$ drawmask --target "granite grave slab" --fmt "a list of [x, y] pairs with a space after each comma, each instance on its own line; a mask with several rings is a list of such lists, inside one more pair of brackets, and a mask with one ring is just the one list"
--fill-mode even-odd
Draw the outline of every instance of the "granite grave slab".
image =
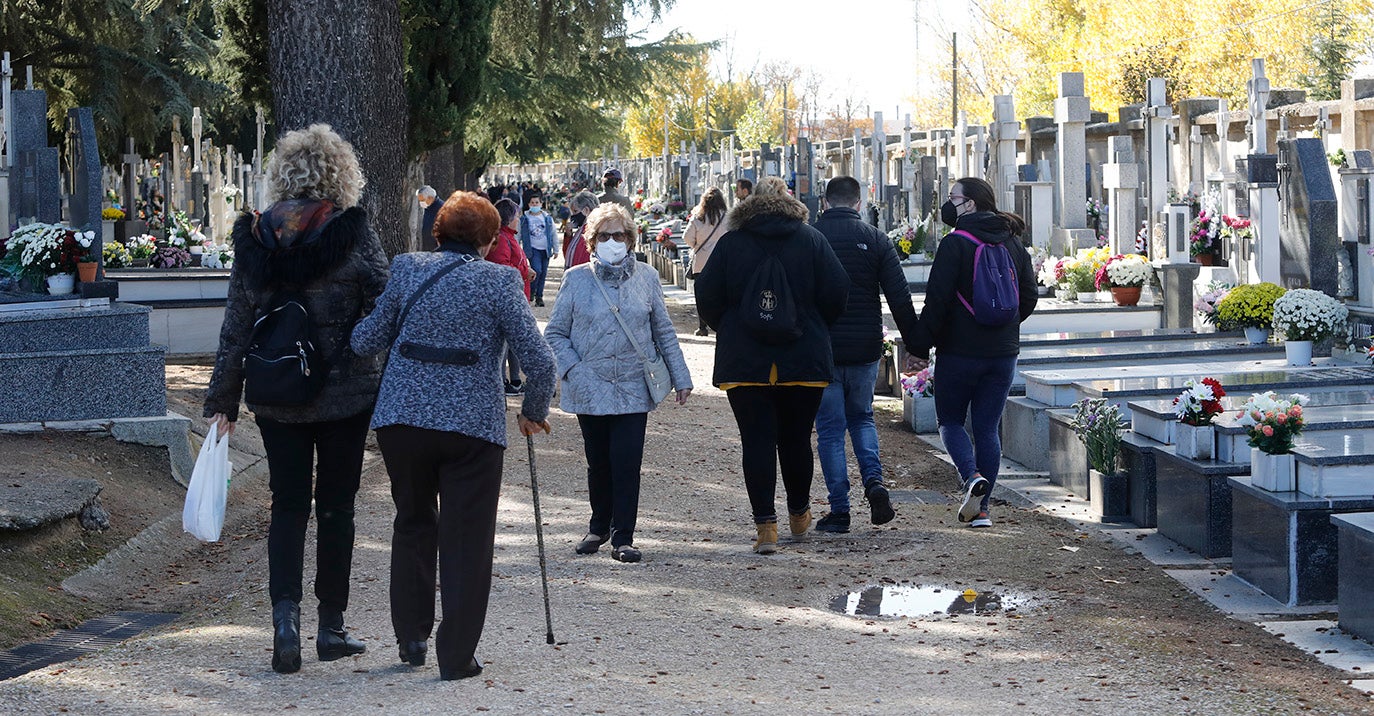
[[1155, 449], [1157, 516], [1159, 532], [1207, 558], [1231, 556], [1232, 518], [1231, 491], [1228, 478], [1235, 475], [1248, 475], [1249, 464], [1194, 461], [1177, 455], [1170, 446]]
[[1361, 513], [1333, 515], [1330, 519], [1338, 530], [1339, 557], [1337, 595], [1340, 628], [1370, 642], [1374, 642], [1374, 511]]

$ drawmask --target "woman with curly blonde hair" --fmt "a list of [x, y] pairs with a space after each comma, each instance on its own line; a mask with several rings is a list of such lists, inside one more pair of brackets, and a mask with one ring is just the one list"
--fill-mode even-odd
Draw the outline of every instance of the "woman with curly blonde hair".
[[371, 308], [388, 281], [387, 259], [358, 202], [365, 181], [352, 147], [327, 125], [319, 124], [281, 136], [265, 168], [273, 204], [261, 213], [245, 213], [235, 222], [232, 233], [236, 257], [231, 277], [215, 366], [203, 410], [221, 435], [232, 435], [245, 385], [244, 363], [258, 319], [290, 303], [301, 305], [309, 316], [310, 341], [324, 359], [325, 380], [313, 400], [284, 400], [250, 387], [248, 409], [254, 413], [267, 455], [272, 497], [268, 542], [269, 591], [273, 604], [274, 646], [271, 666], [280, 673], [296, 672], [301, 665], [300, 622], [305, 535], [313, 498], [318, 531], [315, 588], [319, 618], [316, 648], [321, 662], [362, 653], [366, 646], [346, 633], [343, 615], [348, 603], [354, 534], [354, 498], [359, 487], [364, 444], [379, 386], [382, 362], [374, 356], [360, 357], [347, 350], [352, 328]]

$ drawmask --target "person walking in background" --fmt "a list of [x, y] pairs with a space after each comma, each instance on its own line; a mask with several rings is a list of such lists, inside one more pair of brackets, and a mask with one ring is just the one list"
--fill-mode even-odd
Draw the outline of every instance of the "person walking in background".
[[872, 406], [879, 359], [883, 352], [881, 295], [885, 297], [905, 342], [914, 341], [917, 318], [907, 281], [891, 241], [882, 232], [862, 221], [858, 212], [862, 205], [859, 182], [852, 177], [842, 176], [828, 181], [824, 198], [826, 209], [814, 227], [825, 236], [848, 275], [849, 285], [846, 309], [829, 330], [835, 366], [832, 381], [825, 389], [816, 419], [817, 449], [828, 492], [830, 512], [816, 523], [816, 530], [844, 534], [850, 528], [850, 486], [844, 436], [848, 432], [858, 466], [872, 525], [883, 525], [896, 517], [884, 482]]
[[423, 252], [432, 250], [438, 245], [433, 235], [433, 226], [435, 217], [441, 205], [437, 200], [437, 192], [432, 186], [424, 185], [416, 193], [417, 200], [422, 210], [419, 238], [419, 247]]
[[535, 274], [531, 284], [531, 293], [536, 306], [544, 306], [543, 296], [545, 283], [550, 262], [557, 256], [559, 246], [555, 239], [554, 222], [553, 218], [542, 210], [542, 198], [538, 193], [528, 193], [526, 209], [520, 220], [519, 229], [522, 248]]
[[[727, 209], [723, 195], [719, 188], [710, 187], [703, 195], [698, 205], [694, 209], [688, 225], [684, 233], [683, 240], [692, 250], [692, 261], [688, 278], [693, 279], [703, 271], [719, 236], [723, 233]], [[706, 337], [709, 333], [706, 322], [699, 314], [699, 327], [694, 335]]]
[[[522, 278], [525, 298], [529, 301], [531, 283], [534, 273], [517, 237], [520, 215], [519, 207], [511, 199], [500, 199], [495, 204], [501, 224], [498, 236], [486, 258], [491, 262], [516, 268]], [[522, 389], [521, 368], [518, 356], [513, 347], [508, 347], [506, 352], [507, 374], [504, 388], [506, 396], [515, 396], [520, 394]]]
[[761, 181], [755, 193], [728, 213], [727, 228], [696, 284], [698, 310], [717, 334], [713, 382], [726, 393], [740, 431], [744, 476], [757, 533], [754, 551], [767, 555], [777, 551], [777, 516], [774, 501], [778, 469], [780, 465], [792, 535], [801, 536], [810, 528], [809, 494], [814, 466], [811, 431], [822, 396], [833, 375], [833, 360], [828, 328], [844, 311], [849, 279], [824, 236], [806, 223], [808, 209], [789, 194], [781, 178], [769, 177]]
[[[1026, 225], [1018, 215], [998, 211], [992, 186], [980, 178], [963, 178], [954, 183], [941, 210], [941, 220], [954, 230], [940, 241], [930, 274], [915, 342], [909, 344], [918, 369], [924, 368], [933, 347], [938, 358], [933, 375], [935, 405], [941, 439], [962, 480], [963, 498], [957, 516], [972, 527], [990, 527], [989, 498], [1001, 464], [1000, 421], [1015, 371], [1019, 348], [1020, 323], [1030, 316], [1037, 305], [1036, 282], [1031, 260], [1020, 239]], [[980, 245], [984, 250], [981, 262], [991, 262], [1003, 249], [1015, 273], [1004, 281], [1015, 281], [995, 294], [1019, 294], [1019, 306], [1006, 306], [1006, 313], [976, 312], [985, 308], [975, 291], [986, 293], [999, 286], [992, 274], [982, 272], [993, 263], [979, 265], [974, 259]], [[971, 422], [972, 440], [964, 426]]]
[[386, 466], [397, 511], [391, 548], [390, 608], [401, 661], [416, 667], [425, 664], [428, 639], [434, 628], [436, 551], [443, 616], [437, 631], [436, 650], [441, 680], [463, 679], [481, 674], [482, 666], [474, 654], [483, 630], [490, 592], [496, 518], [507, 432], [506, 401], [501, 392], [501, 369], [507, 344], [517, 352], [528, 379], [517, 423], [523, 435], [549, 430], [547, 418], [555, 377], [553, 357], [522, 294], [520, 276], [509, 267], [478, 260], [489, 253], [500, 228], [498, 209], [477, 193], [455, 192], [444, 204], [436, 220], [438, 251], [397, 255], [392, 265], [392, 277], [373, 312], [353, 331], [353, 349], [360, 355], [389, 355], [372, 423]]
[[577, 415], [586, 453], [588, 490], [592, 513], [587, 536], [574, 549], [579, 554], [593, 554], [609, 539], [615, 561], [640, 562], [641, 552], [633, 543], [639, 498], [647, 415], [659, 405], [646, 382], [644, 360], [662, 356], [679, 404], [684, 404], [694, 387], [667, 310], [657, 272], [633, 257], [637, 228], [629, 212], [615, 203], [606, 203], [592, 211], [584, 227], [592, 255], [591, 262], [568, 270], [544, 334], [557, 359], [560, 378], [560, 409]]
[[749, 179], [742, 178], [736, 181], [735, 186], [734, 194], [737, 204], [743, 201], [751, 195], [755, 184]]
[[621, 192], [620, 188], [624, 179], [622, 172], [614, 167], [605, 171], [602, 178], [602, 184], [605, 191], [598, 197], [599, 203], [615, 203], [625, 208], [633, 217], [634, 203], [630, 198]]
[[354, 504], [360, 481], [365, 440], [380, 381], [381, 364], [375, 359], [353, 356], [345, 350], [355, 323], [368, 312], [388, 281], [387, 261], [378, 237], [368, 228], [366, 213], [357, 206], [365, 181], [352, 147], [327, 125], [319, 124], [281, 136], [265, 168], [272, 203], [264, 212], [240, 215], [232, 230], [235, 254], [214, 370], [206, 393], [204, 413], [223, 436], [233, 432], [245, 383], [244, 363], [258, 319], [283, 306], [286, 299], [302, 303], [313, 327], [311, 339], [330, 369], [318, 396], [306, 404], [248, 404], [259, 427], [268, 462], [271, 503], [268, 543], [269, 592], [274, 627], [272, 669], [282, 673], [296, 672], [301, 666], [300, 625], [305, 539], [313, 499], [317, 522], [315, 597], [319, 600], [316, 650], [321, 662], [363, 653], [366, 645], [349, 635], [343, 622], [349, 599], [354, 535]]
[[601, 204], [596, 196], [590, 192], [585, 190], [579, 192], [570, 199], [569, 206], [572, 213], [569, 220], [569, 230], [565, 233], [564, 246], [564, 252], [566, 257], [566, 267], [571, 268], [586, 263], [590, 260], [590, 252], [585, 237], [584, 227], [587, 217]]

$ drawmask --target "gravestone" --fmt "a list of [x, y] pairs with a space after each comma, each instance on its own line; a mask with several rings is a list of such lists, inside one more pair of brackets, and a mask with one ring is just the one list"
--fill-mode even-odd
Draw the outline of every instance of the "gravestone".
[[1337, 252], [1340, 248], [1337, 203], [1324, 146], [1320, 139], [1305, 138], [1278, 141], [1279, 158], [1289, 169], [1282, 192], [1284, 220], [1280, 224], [1280, 275], [1284, 286], [1290, 288], [1311, 288], [1335, 297], [1337, 293]]
[[102, 256], [103, 244], [101, 211], [102, 207], [102, 166], [100, 162], [92, 108], [70, 108], [68, 115], [72, 141], [71, 153], [73, 192], [70, 198], [69, 224], [79, 231], [93, 231], [95, 235], [90, 248], [91, 257], [96, 258], [97, 268], [96, 280], [79, 284], [79, 290], [83, 298], [118, 298], [118, 282], [105, 280]]
[[1079, 248], [1094, 246], [1096, 242], [1095, 232], [1088, 228], [1086, 215], [1087, 185], [1085, 128], [1091, 114], [1089, 99], [1085, 95], [1084, 73], [1079, 72], [1065, 72], [1059, 74], [1059, 96], [1054, 103], [1055, 121], [1058, 129], [1056, 146], [1059, 176], [1055, 178], [1058, 203], [1058, 230], [1054, 237], [1055, 250], [1068, 254]]
[[1139, 166], [1136, 161], [1131, 136], [1112, 136], [1109, 141], [1109, 161], [1103, 167], [1103, 185], [1108, 193], [1108, 202], [1111, 207], [1108, 233], [1113, 254], [1133, 253], [1135, 248], [1137, 192], [1140, 183]]
[[33, 218], [46, 223], [58, 223], [61, 219], [60, 156], [57, 149], [48, 146], [47, 94], [41, 90], [23, 90], [10, 92], [11, 105], [10, 118], [12, 125], [7, 150], [14, 158], [15, 176], [10, 181], [10, 224], [20, 217]]
[[994, 157], [991, 174], [994, 187], [998, 193], [998, 206], [1010, 206], [1014, 201], [1012, 185], [1017, 181], [1017, 142], [1021, 125], [1016, 121], [1013, 97], [1009, 95], [996, 95], [994, 99], [994, 121], [991, 125], [991, 138], [995, 144]]

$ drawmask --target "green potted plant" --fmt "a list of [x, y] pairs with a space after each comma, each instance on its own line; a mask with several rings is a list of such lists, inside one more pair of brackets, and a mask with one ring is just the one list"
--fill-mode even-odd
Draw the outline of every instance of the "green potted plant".
[[1118, 467], [1122, 434], [1128, 426], [1120, 407], [1103, 398], [1084, 399], [1072, 404], [1076, 414], [1069, 423], [1079, 440], [1085, 445], [1089, 465], [1089, 498], [1095, 512], [1105, 518], [1121, 517], [1130, 513], [1126, 477]]
[[1216, 305], [1218, 321], [1230, 326], [1237, 326], [1244, 329], [1247, 339], [1252, 345], [1266, 343], [1273, 324], [1274, 302], [1285, 293], [1285, 289], [1272, 283], [1265, 282], [1256, 284], [1243, 284], [1232, 289]]
[[1313, 343], [1329, 339], [1345, 328], [1349, 312], [1342, 302], [1322, 292], [1309, 289], [1295, 289], [1286, 292], [1273, 303], [1273, 327], [1284, 334], [1286, 355], [1290, 366], [1306, 366], [1311, 364], [1312, 349]]

